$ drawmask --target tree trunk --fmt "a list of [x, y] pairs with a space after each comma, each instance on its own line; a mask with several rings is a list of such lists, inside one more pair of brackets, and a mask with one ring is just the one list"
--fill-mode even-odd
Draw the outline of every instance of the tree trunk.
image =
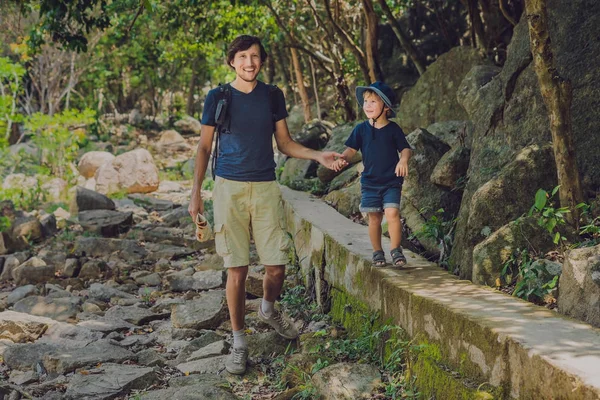
[[289, 75], [288, 71], [285, 66], [286, 64], [281, 50], [279, 46], [275, 46], [274, 49], [274, 53], [277, 59], [277, 63], [279, 67], [283, 81], [284, 87], [285, 87], [286, 95], [292, 94], [293, 92], [291, 85], [290, 87], [291, 78]]
[[309, 122], [312, 118], [311, 116], [310, 103], [307, 90], [304, 84], [302, 69], [299, 58], [297, 48], [291, 48], [291, 56], [295, 74], [296, 81], [299, 93], [303, 107], [304, 115], [305, 122]]
[[415, 66], [419, 74], [421, 75], [425, 72], [426, 66], [425, 68], [424, 56], [420, 52], [413, 44], [409, 37], [404, 32], [401, 26], [393, 14], [386, 0], [378, 0], [381, 7], [387, 17], [392, 28], [401, 45]]
[[274, 58], [271, 56], [267, 58], [266, 63], [266, 72], [265, 77], [266, 83], [270, 84], [274, 84], [275, 68]]
[[369, 70], [369, 75], [371, 79], [371, 82], [384, 80], [383, 74], [380, 67], [378, 56], [378, 25], [379, 19], [374, 9], [372, 0], [362, 0], [363, 7], [366, 23], [366, 51], [367, 63]]
[[198, 76], [197, 72], [198, 64], [198, 59], [195, 59], [192, 65], [192, 74], [188, 88], [188, 95], [186, 107], [186, 114], [192, 116], [194, 115], [194, 100], [195, 102], [194, 96], [196, 88], [197, 80]]
[[527, 0], [525, 1], [534, 66], [538, 79], [542, 96], [548, 109], [558, 180], [560, 186], [559, 195], [561, 207], [568, 207], [571, 212], [566, 215], [567, 222], [577, 227], [579, 220], [579, 211], [575, 206], [583, 201], [583, 195], [573, 142], [572, 122], [571, 113], [572, 87], [571, 82], [561, 77], [558, 72], [554, 63], [548, 27], [547, 0]]
[[478, 0], [467, 0], [469, 17], [470, 22], [471, 26], [471, 34], [473, 43], [473, 47], [485, 49], [487, 45], [486, 43], [484, 27], [483, 23], [481, 19], [479, 8], [479, 4]]
[[320, 102], [319, 100], [316, 76], [316, 73], [314, 63], [311, 57], [308, 57], [311, 71], [311, 73], [313, 84], [313, 89], [314, 93], [317, 112], [317, 119], [321, 120], [322, 116], [320, 106]]

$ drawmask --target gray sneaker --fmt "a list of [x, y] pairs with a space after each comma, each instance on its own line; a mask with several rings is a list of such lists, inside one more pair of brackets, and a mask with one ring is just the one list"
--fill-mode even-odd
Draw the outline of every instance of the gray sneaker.
[[269, 325], [274, 328], [277, 333], [281, 336], [287, 339], [294, 339], [298, 337], [299, 333], [296, 327], [288, 317], [279, 310], [275, 309], [270, 317], [268, 317], [263, 313], [262, 308], [259, 307], [258, 314], [259, 319], [263, 322]]
[[232, 348], [231, 352], [227, 359], [225, 366], [227, 371], [232, 374], [241, 375], [245, 373], [248, 356], [248, 348]]

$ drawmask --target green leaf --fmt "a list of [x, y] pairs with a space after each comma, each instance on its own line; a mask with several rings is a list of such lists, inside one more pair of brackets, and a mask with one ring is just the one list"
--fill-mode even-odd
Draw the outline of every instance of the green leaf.
[[558, 244], [561, 237], [560, 233], [558, 232], [557, 231], [554, 237], [554, 241], [553, 239], [554, 244]]
[[558, 191], [560, 187], [560, 185], [556, 186], [552, 191], [551, 196], [554, 196]]
[[540, 211], [546, 206], [547, 202], [547, 197], [548, 195], [546, 191], [542, 189], [538, 189], [535, 196], [535, 208], [539, 211]]

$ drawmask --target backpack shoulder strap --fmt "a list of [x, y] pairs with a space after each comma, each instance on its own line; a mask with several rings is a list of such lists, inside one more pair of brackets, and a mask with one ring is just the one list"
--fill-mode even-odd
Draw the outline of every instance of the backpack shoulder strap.
[[268, 84], [269, 105], [273, 123], [275, 123], [277, 117], [278, 103], [279, 99], [283, 96], [282, 90], [276, 85]]

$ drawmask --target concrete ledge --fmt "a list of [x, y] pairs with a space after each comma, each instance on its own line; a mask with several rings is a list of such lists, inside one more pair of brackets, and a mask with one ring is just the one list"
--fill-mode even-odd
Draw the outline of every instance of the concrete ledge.
[[[337, 309], [351, 309], [354, 302], [362, 307], [381, 312], [382, 316], [403, 327], [409, 335], [419, 342], [428, 344], [426, 354], [427, 360], [417, 365], [435, 365], [458, 372], [461, 379], [492, 385], [493, 398], [536, 399], [600, 399], [600, 330], [492, 289], [461, 280], [416, 255], [407, 252], [408, 267], [402, 270], [370, 268], [371, 249], [366, 227], [353, 223], [321, 201], [282, 186], [288, 229], [293, 235], [299, 261], [308, 287], [315, 287], [318, 299], [321, 303], [341, 301], [348, 305]], [[421, 386], [417, 369], [417, 384], [421, 390], [440, 399], [469, 398], [444, 384], [436, 385], [429, 368], [422, 368]], [[386, 253], [389, 261], [389, 242], [383, 242], [388, 247]]]

